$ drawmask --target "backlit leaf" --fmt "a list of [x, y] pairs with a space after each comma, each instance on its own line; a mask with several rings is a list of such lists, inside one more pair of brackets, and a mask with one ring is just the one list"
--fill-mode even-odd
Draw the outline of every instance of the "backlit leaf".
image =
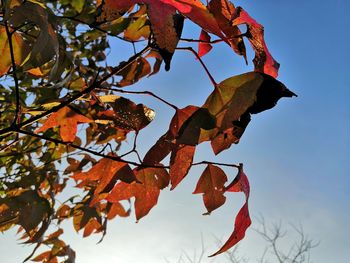
[[78, 123], [87, 123], [92, 122], [92, 120], [82, 115], [75, 112], [68, 107], [64, 107], [56, 112], [52, 113], [40, 128], [35, 131], [36, 133], [43, 132], [51, 128], [60, 127], [60, 135], [63, 141], [68, 142], [73, 142], [76, 136]]
[[106, 158], [102, 158], [89, 170], [85, 172], [80, 172], [75, 174], [71, 176], [75, 181], [81, 181], [78, 186], [83, 187], [90, 184], [91, 182], [95, 182], [96, 186], [94, 193], [94, 199], [92, 203], [99, 201], [99, 194], [105, 192], [109, 192], [113, 187], [118, 180], [122, 180], [126, 182], [132, 182], [136, 179], [134, 174], [127, 163], [114, 160]]
[[228, 148], [233, 143], [237, 143], [239, 140], [250, 120], [250, 114], [255, 114], [271, 108], [275, 106], [278, 100], [282, 97], [289, 97], [296, 96], [293, 92], [289, 91], [282, 83], [270, 76], [259, 72], [250, 72], [229, 78], [221, 82], [207, 99], [203, 107], [208, 109], [211, 114], [216, 117], [216, 122], [217, 130], [211, 133], [212, 146], [216, 154], [223, 150]]
[[241, 37], [241, 32], [238, 26], [232, 25], [232, 21], [237, 17], [237, 11], [233, 3], [227, 0], [210, 0], [208, 7], [209, 11], [213, 14], [220, 28], [225, 35], [226, 39], [225, 40], [232, 48], [238, 55], [242, 55], [246, 60], [246, 51], [242, 35]]
[[192, 164], [195, 151], [195, 146], [187, 145], [177, 145], [175, 149], [172, 151], [170, 159], [170, 170], [171, 190], [173, 190], [184, 178], [187, 175]]
[[226, 189], [227, 192], [243, 192], [246, 197], [245, 203], [239, 211], [236, 217], [234, 225], [234, 231], [222, 247], [218, 251], [211, 255], [212, 256], [217, 255], [226, 251], [232, 247], [244, 238], [246, 231], [251, 224], [251, 221], [249, 213], [248, 205], [248, 201], [250, 193], [250, 188], [248, 179], [244, 172], [242, 167], [241, 167], [236, 177], [230, 185]]
[[207, 54], [212, 49], [212, 45], [209, 43], [211, 39], [211, 38], [207, 32], [203, 30], [202, 29], [200, 35], [199, 40], [202, 42], [199, 42], [198, 47], [198, 55], [201, 57]]
[[[1, 58], [0, 63], [0, 77], [7, 73], [11, 66], [12, 68], [12, 63], [10, 50], [9, 43], [7, 35], [5, 26], [0, 25], [0, 54]], [[23, 63], [29, 52], [29, 48], [25, 41], [24, 40], [22, 35], [16, 32], [14, 32], [10, 35], [12, 35], [12, 39], [13, 51], [15, 63], [16, 65], [20, 65]]]
[[268, 49], [264, 39], [264, 30], [263, 26], [255, 21], [244, 9], [240, 7], [237, 11], [239, 16], [231, 23], [235, 26], [243, 24], [246, 24], [248, 29], [247, 34], [248, 32], [248, 38], [255, 52], [255, 57], [253, 61], [255, 66], [255, 70], [272, 76], [276, 78], [278, 75], [279, 63], [273, 58]]
[[193, 194], [203, 193], [203, 200], [209, 214], [216, 209], [225, 203], [226, 198], [224, 195], [225, 189], [224, 185], [227, 181], [227, 177], [223, 170], [217, 166], [209, 164], [204, 171], [198, 181], [195, 189]]
[[114, 203], [122, 200], [126, 200], [134, 197], [135, 199], [134, 205], [135, 209], [136, 219], [138, 220], [148, 214], [149, 212], [157, 203], [160, 191], [162, 189], [168, 185], [169, 180], [169, 176], [165, 169], [161, 168], [143, 168], [139, 169], [134, 169], [137, 178], [139, 182], [134, 182], [129, 184], [121, 182], [114, 186], [114, 187], [109, 195], [106, 199], [110, 202]]

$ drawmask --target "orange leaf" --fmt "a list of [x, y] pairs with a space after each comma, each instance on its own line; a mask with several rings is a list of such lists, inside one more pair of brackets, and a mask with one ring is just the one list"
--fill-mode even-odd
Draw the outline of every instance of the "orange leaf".
[[110, 207], [107, 214], [107, 219], [111, 220], [112, 219], [118, 215], [121, 217], [125, 217], [129, 216], [129, 212], [127, 210], [126, 212], [124, 208], [119, 202], [115, 202], [112, 204], [110, 204]]
[[208, 214], [219, 207], [225, 203], [226, 198], [224, 195], [225, 190], [224, 185], [227, 181], [227, 177], [223, 170], [215, 165], [209, 164], [204, 171], [199, 179], [196, 187], [193, 194], [203, 193], [203, 200], [208, 212]]
[[42, 262], [40, 261], [46, 262], [50, 259], [51, 253], [51, 251], [47, 251], [45, 252], [44, 252], [32, 259], [32, 261], [37, 262]]
[[77, 127], [78, 123], [87, 123], [92, 122], [92, 120], [82, 115], [75, 112], [68, 107], [63, 107], [63, 108], [51, 114], [48, 118], [44, 123], [44, 125], [35, 131], [37, 133], [42, 132], [54, 127], [60, 127], [60, 135], [63, 141], [68, 142], [73, 142], [75, 139], [77, 131]]
[[99, 232], [100, 231], [102, 226], [101, 225], [97, 220], [96, 218], [91, 218], [87, 224], [85, 226], [83, 234], [83, 237], [85, 237], [89, 236], [95, 231]]
[[94, 198], [91, 203], [91, 205], [99, 201], [99, 194], [103, 192], [109, 192], [113, 187], [117, 180], [120, 179], [124, 181], [129, 182], [135, 181], [136, 178], [133, 172], [130, 168], [128, 164], [124, 162], [120, 162], [107, 158], [102, 158], [89, 170], [85, 172], [80, 172], [75, 174], [71, 176], [75, 181], [83, 181], [77, 186], [82, 187], [92, 181], [98, 182], [94, 192]]
[[140, 169], [135, 169], [134, 171], [138, 180], [140, 181], [140, 183], [134, 182], [130, 184], [125, 183], [121, 182], [114, 186], [114, 187], [109, 195], [106, 200], [113, 203], [129, 199], [133, 197], [136, 199], [134, 204], [136, 217], [137, 221], [149, 213], [149, 212], [157, 203], [159, 195], [161, 189], [168, 185], [169, 179], [167, 172], [164, 168], [144, 168]]

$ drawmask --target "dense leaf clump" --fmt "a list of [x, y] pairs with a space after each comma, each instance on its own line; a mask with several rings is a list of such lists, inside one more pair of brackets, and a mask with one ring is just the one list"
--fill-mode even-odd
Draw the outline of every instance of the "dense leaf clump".
[[[202, 194], [207, 215], [224, 204], [226, 192], [243, 192], [247, 200], [237, 215], [233, 232], [221, 249], [213, 255], [224, 252], [242, 239], [251, 222], [248, 207], [250, 186], [242, 164], [226, 164], [205, 161], [193, 163], [197, 145], [206, 141], [210, 142], [214, 153], [218, 154], [238, 143], [253, 115], [274, 107], [281, 97], [291, 97], [295, 95], [276, 79], [279, 65], [271, 55], [264, 40], [263, 27], [241, 7], [236, 7], [228, 0], [210, 0], [205, 4], [198, 0], [76, 0], [72, 1], [8, 0], [0, 3], [0, 143], [0, 232], [18, 226], [24, 242], [35, 244], [33, 253], [27, 258], [37, 262], [75, 262], [75, 252], [59, 238], [64, 231], [59, 227], [63, 221], [72, 219], [75, 231], [82, 230], [84, 238], [94, 233], [106, 233], [107, 222], [117, 216], [128, 217], [131, 210], [123, 201], [132, 199], [137, 221], [147, 215], [157, 203], [160, 191], [168, 187], [173, 190], [185, 177], [193, 165], [204, 165], [204, 170], [193, 193]], [[124, 89], [142, 79], [158, 74], [164, 61], [165, 70], [171, 70], [171, 60], [178, 49], [193, 53], [212, 83], [213, 88], [203, 105], [190, 105], [182, 109], [149, 91], [133, 91]], [[255, 53], [253, 61], [254, 71], [231, 77], [218, 83], [214, 79], [201, 59], [218, 43], [223, 42], [230, 46], [233, 52], [247, 61], [245, 38]], [[122, 97], [125, 93], [151, 96], [175, 110], [167, 132], [159, 138], [143, 157], [138, 152], [137, 136], [155, 119], [155, 110]], [[115, 43], [127, 42], [134, 47], [134, 53], [128, 60], [111, 63], [107, 56], [107, 50], [118, 49], [118, 45], [109, 46], [112, 38]], [[201, 28], [200, 36], [185, 40], [181, 35], [186, 20], [190, 20]], [[80, 189], [79, 194], [57, 203], [58, 196], [73, 184]], [[131, 133], [135, 135], [132, 149], [123, 155], [119, 155], [119, 149]], [[227, 166], [238, 170], [237, 175], [231, 180], [219, 166]], [[35, 251], [43, 245], [51, 249], [38, 255]], [[195, 42], [199, 50], [181, 44], [187, 42]], [[242, 32], [240, 25], [246, 25], [246, 32]], [[129, 154], [136, 154], [137, 160], [131, 159]]]

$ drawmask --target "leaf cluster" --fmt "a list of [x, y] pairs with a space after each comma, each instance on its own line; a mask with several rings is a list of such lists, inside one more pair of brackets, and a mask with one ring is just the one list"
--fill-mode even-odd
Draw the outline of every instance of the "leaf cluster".
[[[75, 231], [83, 231], [84, 238], [96, 232], [105, 235], [108, 221], [116, 217], [128, 217], [132, 211], [123, 200], [132, 200], [137, 221], [147, 215], [157, 203], [160, 192], [169, 186], [172, 190], [183, 180], [193, 165], [206, 165], [193, 194], [202, 194], [208, 215], [226, 202], [226, 192], [243, 192], [247, 200], [236, 216], [234, 231], [221, 249], [213, 255], [224, 252], [242, 239], [251, 222], [248, 209], [249, 183], [242, 164], [225, 164], [206, 161], [193, 163], [197, 145], [209, 141], [216, 155], [238, 143], [253, 115], [274, 107], [281, 97], [291, 97], [295, 95], [276, 79], [279, 65], [272, 57], [264, 41], [263, 28], [243, 9], [226, 0], [212, 0], [206, 5], [198, 0], [72, 0], [47, 1], [41, 0], [6, 0], [0, 4], [0, 172], [0, 231], [5, 231], [17, 225], [25, 243], [36, 244], [33, 253], [27, 258], [37, 262], [75, 262], [75, 252], [61, 238], [63, 231], [60, 226], [63, 221], [72, 219]], [[214, 87], [203, 105], [190, 105], [182, 109], [149, 91], [137, 91], [124, 89], [145, 78], [160, 73], [163, 63], [166, 71], [170, 70], [172, 57], [179, 51], [188, 51], [195, 55]], [[201, 58], [218, 43], [228, 44], [235, 53], [247, 61], [244, 38], [248, 40], [255, 54], [254, 71], [231, 77], [218, 83], [214, 79]], [[124, 97], [125, 93], [149, 96], [175, 110], [167, 132], [159, 138], [143, 157], [138, 152], [138, 135], [155, 119], [155, 110]], [[107, 57], [110, 50], [119, 48], [111, 45], [112, 38], [114, 43], [127, 43], [134, 51], [126, 61], [112, 61]], [[199, 39], [186, 39], [181, 37], [185, 20], [190, 20], [201, 28]], [[67, 191], [73, 182], [79, 190], [77, 194], [65, 200], [60, 200], [61, 193]], [[121, 155], [119, 150], [132, 133], [135, 141], [131, 150]], [[230, 180], [220, 166], [227, 166], [238, 170], [237, 175]], [[36, 250], [44, 244], [50, 249], [36, 256]], [[181, 45], [191, 41], [198, 45], [198, 50]], [[247, 32], [242, 33], [238, 25], [246, 25]], [[57, 226], [55, 232], [49, 234], [50, 226]], [[135, 153], [137, 160], [130, 158]], [[170, 162], [164, 161], [170, 155]]]

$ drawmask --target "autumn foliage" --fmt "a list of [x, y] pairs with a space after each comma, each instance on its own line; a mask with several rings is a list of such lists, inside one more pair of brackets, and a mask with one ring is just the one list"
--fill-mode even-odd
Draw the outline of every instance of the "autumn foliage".
[[[212, 161], [193, 162], [197, 144], [208, 141], [216, 155], [238, 143], [253, 115], [274, 107], [281, 97], [295, 96], [277, 78], [279, 65], [271, 55], [265, 42], [263, 26], [256, 21], [241, 7], [237, 7], [228, 0], [214, 0], [203, 2], [196, 0], [77, 0], [73, 1], [9, 0], [1, 1], [0, 26], [0, 143], [0, 230], [5, 231], [16, 226], [24, 242], [34, 244], [34, 252], [26, 258], [38, 262], [75, 262], [75, 251], [59, 237], [63, 232], [59, 225], [66, 220], [72, 220], [75, 230], [82, 230], [84, 238], [96, 232], [105, 235], [108, 221], [116, 217], [127, 217], [133, 209], [137, 221], [147, 215], [157, 203], [161, 190], [168, 188], [173, 189], [183, 181], [193, 165], [204, 167], [193, 194], [201, 194], [208, 215], [225, 203], [225, 194], [242, 191], [247, 199], [235, 218], [233, 231], [225, 244], [213, 256], [226, 251], [242, 239], [251, 223], [248, 207], [250, 186], [242, 164], [229, 164]], [[212, 91], [202, 105], [192, 105], [180, 108], [156, 95], [150, 90], [142, 92], [124, 89], [147, 77], [152, 77], [163, 68], [170, 71], [172, 58], [180, 51], [190, 52], [202, 66], [212, 85]], [[211, 51], [219, 42], [229, 45], [233, 52], [248, 62], [245, 43], [249, 43], [255, 55], [253, 60], [254, 70], [216, 82], [201, 58]], [[155, 117], [155, 110], [124, 97], [123, 94], [139, 94], [152, 97], [174, 109], [175, 113], [169, 124], [169, 130], [156, 141], [143, 157], [137, 152], [138, 136]], [[108, 49], [118, 49], [118, 45], [110, 45], [111, 39], [116, 43], [127, 42], [136, 49], [128, 60], [112, 64], [107, 57]], [[182, 38], [182, 30], [188, 19], [200, 28], [201, 34], [190, 39]], [[56, 202], [59, 194], [67, 190], [73, 183], [81, 192], [63, 202]], [[118, 152], [125, 140], [134, 138], [132, 149], [123, 155]], [[235, 177], [225, 175], [222, 165], [237, 170]], [[43, 253], [36, 252], [43, 244], [51, 248]], [[132, 209], [122, 200], [134, 200]], [[137, 155], [137, 161], [130, 158], [130, 154]]]

